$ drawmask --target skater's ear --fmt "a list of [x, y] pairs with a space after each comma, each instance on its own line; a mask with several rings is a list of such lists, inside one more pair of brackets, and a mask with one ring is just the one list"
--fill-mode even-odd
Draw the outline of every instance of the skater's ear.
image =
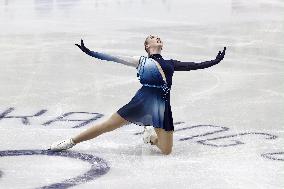
[[145, 48], [144, 48], [147, 53], [148, 53], [148, 49], [150, 48], [150, 45], [146, 44], [148, 45], [145, 44]]

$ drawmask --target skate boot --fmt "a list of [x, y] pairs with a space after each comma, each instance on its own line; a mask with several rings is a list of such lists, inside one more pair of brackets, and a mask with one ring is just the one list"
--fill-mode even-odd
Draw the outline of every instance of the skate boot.
[[48, 150], [55, 151], [59, 151], [66, 150], [70, 148], [71, 148], [76, 145], [72, 139], [71, 137], [70, 139], [68, 139], [61, 141], [56, 142], [52, 144], [51, 145]]
[[156, 135], [156, 133], [153, 127], [151, 126], [144, 126], [143, 136], [143, 140], [145, 144], [151, 143], [149, 144], [153, 145], [153, 141], [152, 143], [151, 138], [152, 135]]

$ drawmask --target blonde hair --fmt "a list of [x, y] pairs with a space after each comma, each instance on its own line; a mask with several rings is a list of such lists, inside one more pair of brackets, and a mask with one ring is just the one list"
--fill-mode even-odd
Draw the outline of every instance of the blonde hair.
[[160, 38], [159, 36], [155, 35], [150, 35], [145, 39], [144, 46], [148, 45], [148, 47], [152, 46], [157, 47], [159, 47], [162, 51], [163, 43]]

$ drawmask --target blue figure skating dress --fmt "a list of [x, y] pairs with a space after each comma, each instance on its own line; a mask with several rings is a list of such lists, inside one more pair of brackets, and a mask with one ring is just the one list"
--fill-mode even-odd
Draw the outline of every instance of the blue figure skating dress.
[[[155, 54], [148, 57], [141, 56], [137, 69], [137, 75], [140, 82], [142, 86], [136, 93], [129, 103], [120, 108], [117, 112], [120, 116], [132, 123], [143, 126], [148, 126], [152, 125], [156, 128], [162, 128], [169, 132], [174, 130], [171, 107], [170, 104], [170, 93], [171, 81], [174, 71], [173, 64], [169, 61], [164, 60], [160, 54]], [[162, 76], [158, 68], [156, 63], [160, 64], [161, 67], [166, 77], [166, 81], [164, 81]]]
[[[171, 59], [166, 61], [160, 54], [153, 54], [148, 57], [142, 56], [140, 57], [138, 66], [136, 67], [137, 71], [137, 76], [142, 86], [136, 93], [129, 103], [120, 108], [117, 112], [119, 115], [128, 121], [137, 125], [146, 126], [152, 126], [156, 128], [161, 128], [167, 131], [173, 131], [174, 129], [170, 100], [170, 91], [172, 83], [172, 78], [174, 71], [187, 71], [207, 68], [219, 63], [224, 57], [226, 48], [225, 46], [223, 52], [220, 51], [214, 60], [206, 61], [200, 63], [190, 62], [183, 62]], [[77, 46], [84, 52], [90, 56], [103, 60], [112, 61], [128, 65], [128, 62], [106, 54], [92, 51], [85, 47], [82, 39], [81, 41], [81, 45], [75, 44]]]
[[[137, 75], [140, 82], [142, 86], [136, 93], [129, 103], [120, 108], [117, 112], [119, 115], [128, 121], [137, 125], [144, 126], [149, 126], [151, 125], [156, 128], [161, 128], [167, 131], [173, 131], [174, 129], [171, 107], [170, 102], [170, 91], [172, 83], [172, 77], [175, 71], [187, 71], [207, 68], [219, 63], [223, 59], [216, 56], [216, 59], [199, 63], [191, 62], [183, 62], [176, 60], [171, 59], [166, 61], [160, 54], [153, 54], [148, 57], [141, 56], [139, 63], [137, 67]], [[166, 78], [166, 82], [163, 78], [160, 72], [156, 63], [158, 63], [162, 69]]]

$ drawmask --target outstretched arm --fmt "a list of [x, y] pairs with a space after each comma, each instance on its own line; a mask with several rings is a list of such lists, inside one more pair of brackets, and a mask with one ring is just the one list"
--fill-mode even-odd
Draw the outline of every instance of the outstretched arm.
[[201, 69], [207, 68], [217, 64], [222, 60], [223, 60], [225, 54], [226, 48], [225, 46], [222, 52], [220, 50], [219, 52], [214, 60], [206, 61], [200, 63], [190, 62], [182, 62], [177, 60], [173, 60], [174, 66], [174, 70], [177, 71], [187, 71]]
[[115, 63], [120, 63], [129, 66], [136, 67], [138, 66], [139, 58], [141, 57], [137, 56], [113, 56], [108, 54], [92, 51], [85, 47], [83, 40], [81, 38], [81, 45], [77, 44], [74, 44], [77, 46], [84, 52], [90, 56], [103, 60], [117, 62]]

